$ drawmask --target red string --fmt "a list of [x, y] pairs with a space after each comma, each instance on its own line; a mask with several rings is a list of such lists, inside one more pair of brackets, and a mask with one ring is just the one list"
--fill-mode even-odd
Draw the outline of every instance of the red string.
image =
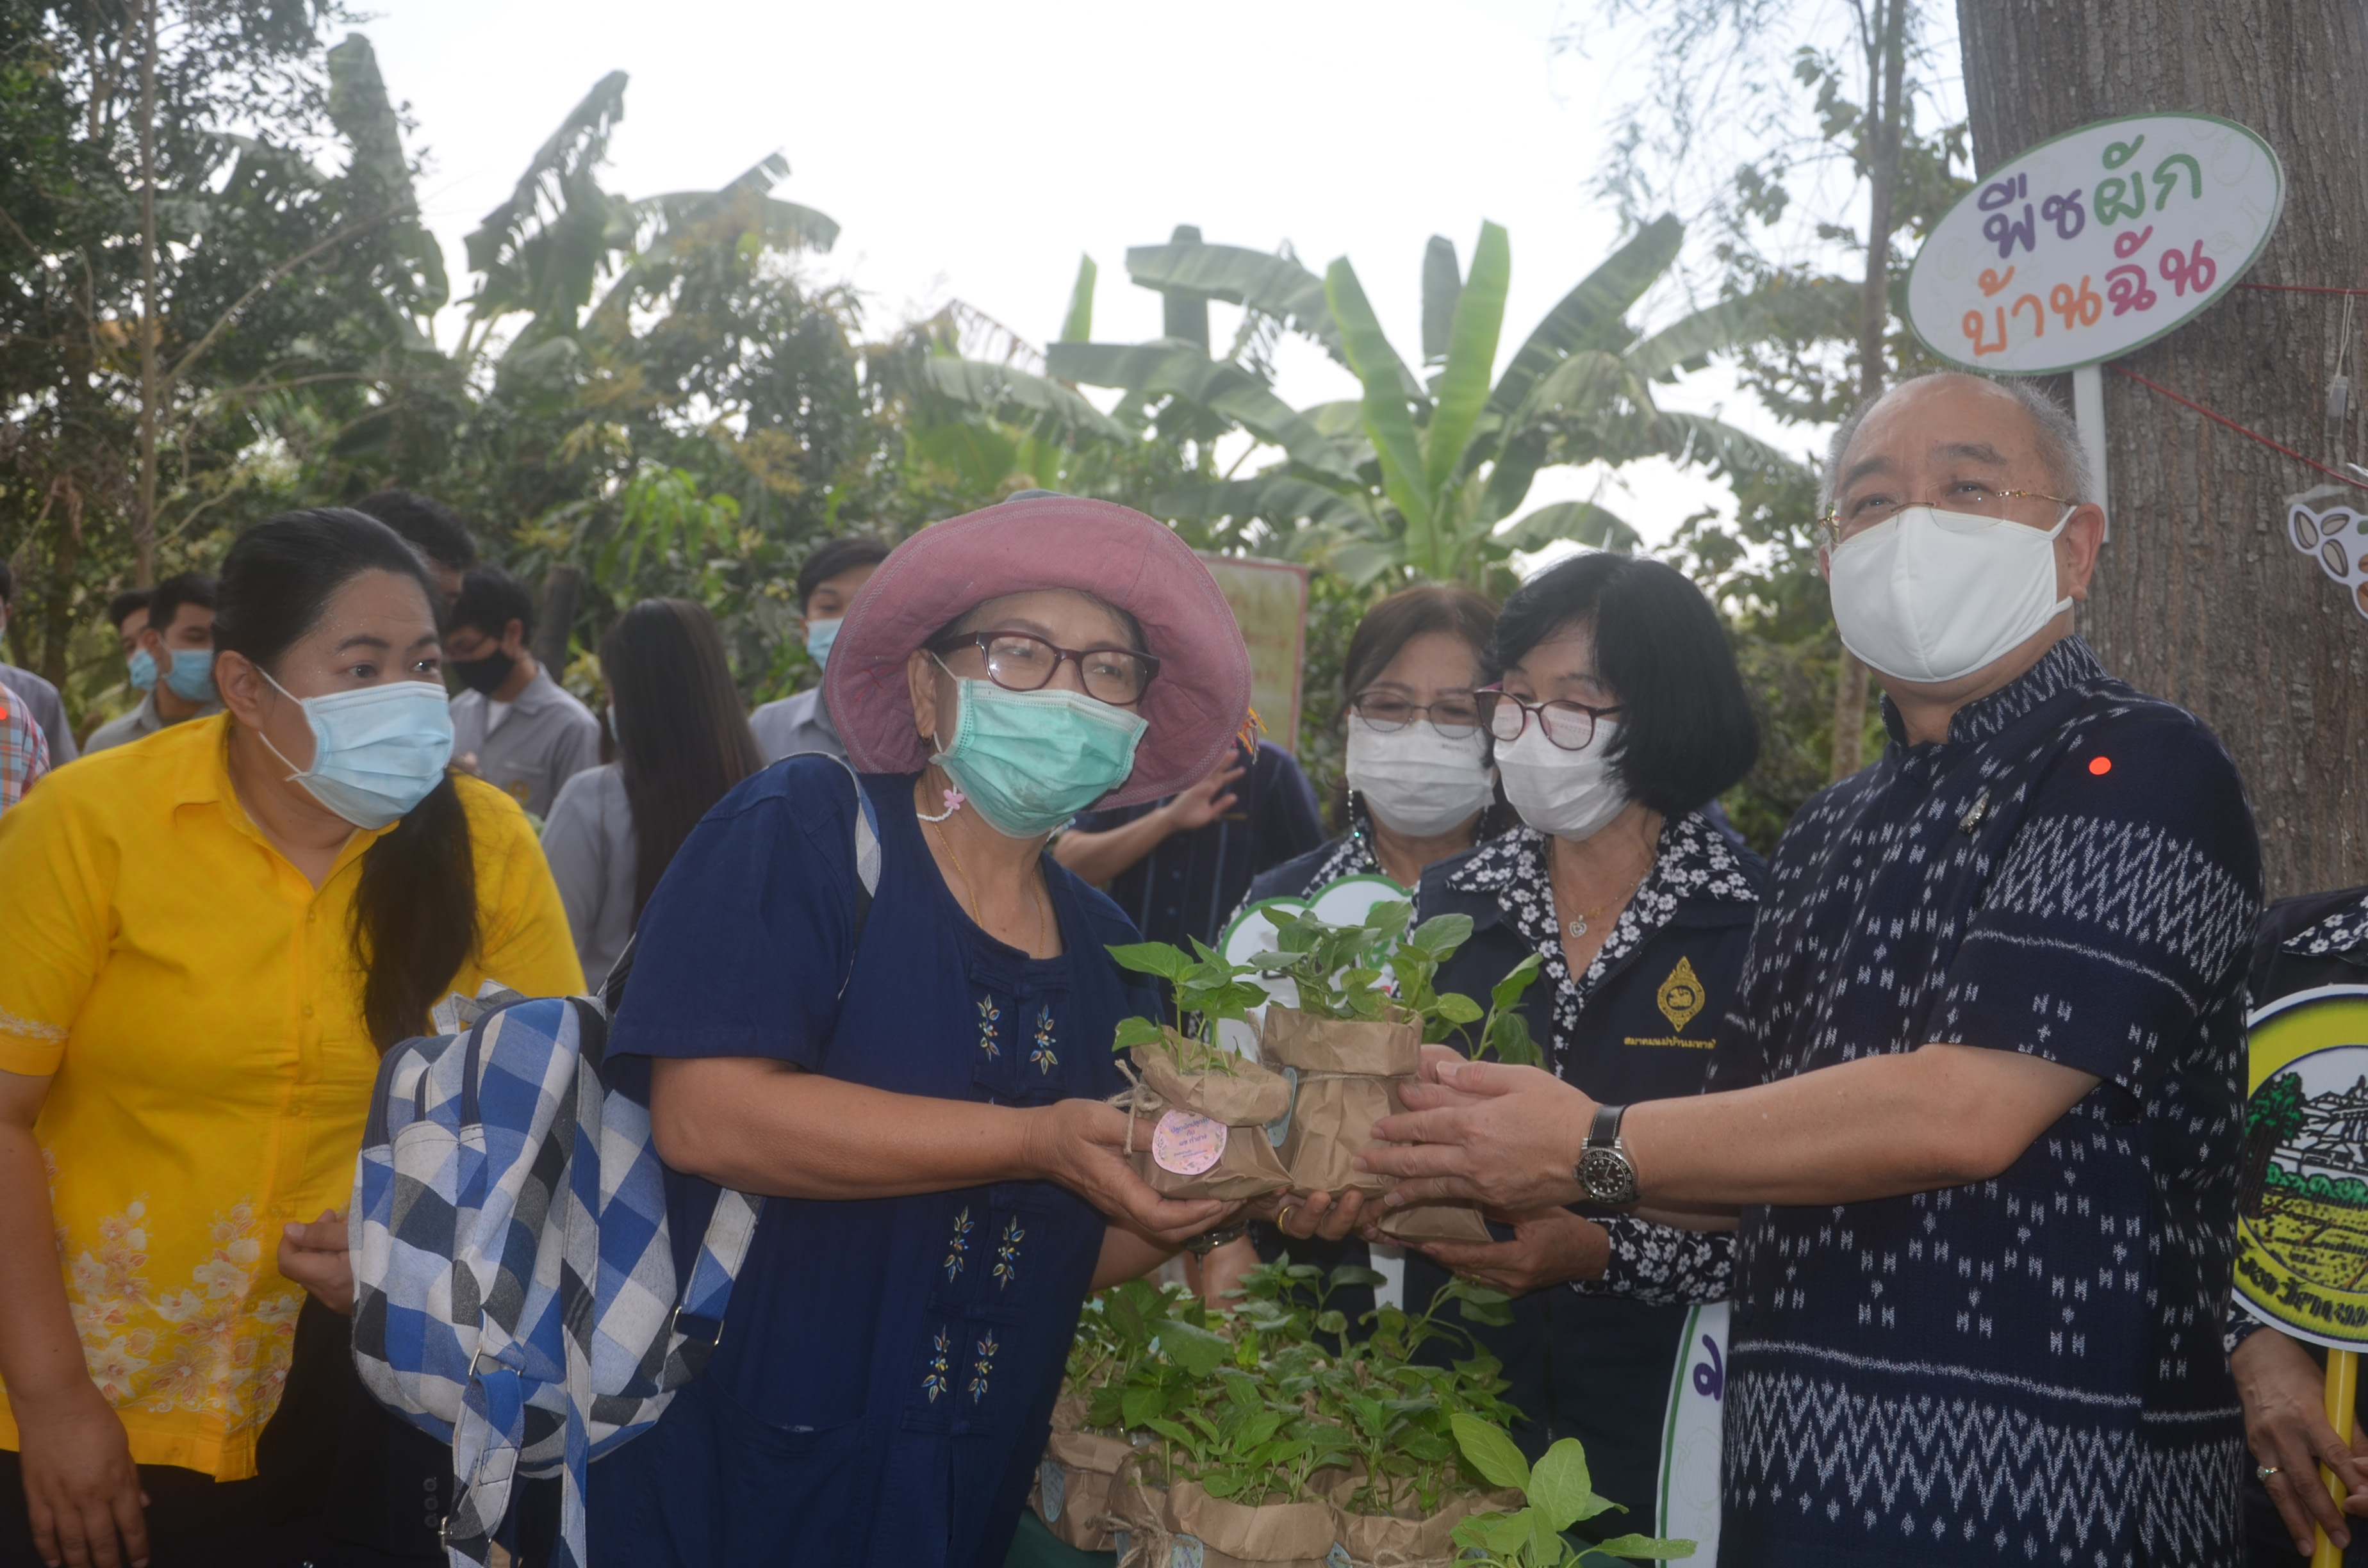
[[2316, 461], [2268, 437], [2241, 425], [2156, 382], [2115, 361], [2111, 367], [2123, 375], [2233, 430], [2347, 484], [2368, 491], [2368, 483]]
[[2353, 289], [2320, 286], [2283, 285], [2249, 282], [2239, 282], [2234, 286], [2238, 289], [2266, 291], [2276, 291], [2324, 295], [2368, 297], [2368, 289]]

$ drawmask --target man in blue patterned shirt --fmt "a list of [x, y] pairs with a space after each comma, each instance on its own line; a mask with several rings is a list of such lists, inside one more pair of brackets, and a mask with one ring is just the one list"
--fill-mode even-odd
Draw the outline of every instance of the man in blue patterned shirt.
[[[1376, 1152], [1370, 1166], [1405, 1176], [1391, 1202], [1458, 1195], [1515, 1209], [1584, 1198], [1639, 1204], [1636, 1220], [1615, 1221], [1601, 1290], [1735, 1301], [1725, 1386], [1725, 1566], [1891, 1562], [2231, 1565], [2241, 1562], [2242, 1423], [2223, 1344], [2233, 1250], [2245, 964], [2261, 896], [2259, 844], [2237, 768], [2200, 722], [2109, 676], [2072, 629], [2103, 534], [2071, 420], [2029, 386], [1950, 374], [1905, 382], [1840, 427], [1830, 461], [1827, 569], [1843, 641], [1880, 676], [1891, 743], [1880, 762], [1810, 801], [1781, 842], [1729, 1026], [1747, 1046], [1699, 1098], [1608, 1108], [1533, 1070], [1440, 1062], [1381, 1133], [1413, 1147]], [[1701, 1229], [1738, 1214], [1735, 1236], [1672, 1245], [1669, 1224]]]

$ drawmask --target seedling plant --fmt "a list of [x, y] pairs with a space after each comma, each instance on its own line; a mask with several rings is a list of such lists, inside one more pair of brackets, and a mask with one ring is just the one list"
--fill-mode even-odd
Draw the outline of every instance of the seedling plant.
[[1268, 1001], [1266, 991], [1257, 983], [1255, 966], [1237, 966], [1195, 937], [1191, 955], [1167, 943], [1152, 942], [1112, 946], [1108, 949], [1121, 967], [1167, 982], [1172, 1017], [1166, 1020], [1134, 1017], [1119, 1021], [1112, 1048], [1121, 1053], [1137, 1046], [1167, 1052], [1184, 1076], [1235, 1073], [1238, 1058], [1217, 1043], [1217, 1023], [1225, 1020], [1246, 1021], [1248, 1012]]
[[1452, 1533], [1456, 1544], [1479, 1553], [1481, 1568], [1569, 1568], [1599, 1554], [1620, 1559], [1672, 1560], [1693, 1556], [1697, 1543], [1630, 1533], [1576, 1549], [1563, 1533], [1575, 1525], [1622, 1506], [1594, 1494], [1582, 1445], [1569, 1437], [1554, 1442], [1533, 1469], [1501, 1426], [1461, 1412], [1451, 1418], [1454, 1437], [1469, 1467], [1492, 1486], [1521, 1492], [1525, 1505], [1519, 1509], [1476, 1514], [1458, 1523]]

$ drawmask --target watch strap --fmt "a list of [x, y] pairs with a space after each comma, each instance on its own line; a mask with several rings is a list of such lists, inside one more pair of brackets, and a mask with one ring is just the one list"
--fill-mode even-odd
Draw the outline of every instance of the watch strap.
[[1617, 1147], [1620, 1127], [1627, 1107], [1623, 1105], [1604, 1104], [1599, 1106], [1593, 1116], [1585, 1142], [1585, 1147], [1610, 1149]]

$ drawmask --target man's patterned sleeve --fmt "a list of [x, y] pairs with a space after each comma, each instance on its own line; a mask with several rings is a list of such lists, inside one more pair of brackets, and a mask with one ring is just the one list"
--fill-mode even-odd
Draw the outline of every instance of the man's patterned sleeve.
[[2240, 778], [2226, 753], [2201, 724], [2169, 706], [2149, 703], [2101, 715], [2042, 776], [1961, 942], [1930, 1030], [1929, 1040], [2026, 1052], [2116, 1082], [2142, 1105], [2155, 1099], [2184, 1043], [2241, 979], [2261, 900], [2260, 852]]
[[1610, 1256], [1604, 1274], [1598, 1279], [1569, 1282], [1581, 1295], [1616, 1297], [1660, 1305], [1710, 1303], [1729, 1300], [1733, 1289], [1735, 1233], [1680, 1230], [1627, 1215], [1598, 1221], [1610, 1234]]

